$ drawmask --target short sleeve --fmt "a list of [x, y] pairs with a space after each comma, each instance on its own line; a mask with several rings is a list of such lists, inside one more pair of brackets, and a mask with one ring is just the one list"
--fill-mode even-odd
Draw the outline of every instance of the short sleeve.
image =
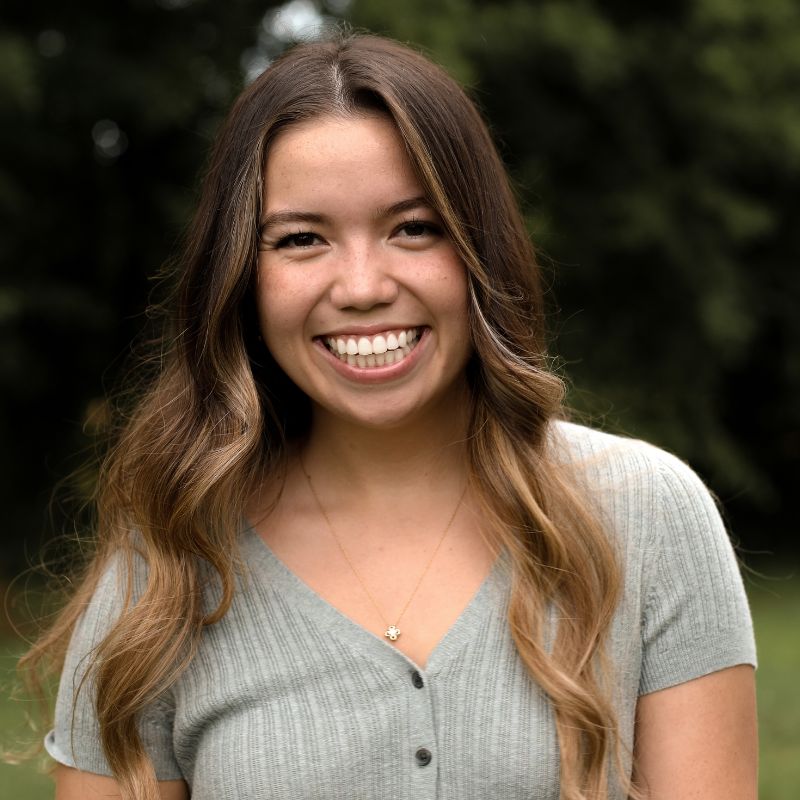
[[660, 452], [657, 459], [659, 520], [647, 570], [648, 580], [642, 620], [642, 661], [639, 695], [656, 691], [738, 664], [757, 665], [752, 623], [747, 600], [734, 551], [713, 498], [695, 473], [676, 458]]
[[[50, 756], [59, 763], [85, 771], [108, 776], [113, 775], [102, 750], [95, 708], [95, 685], [90, 674], [84, 681], [95, 650], [120, 614], [124, 595], [124, 584], [120, 567], [122, 558], [113, 560], [101, 579], [91, 600], [74, 629], [62, 672], [57, 696], [53, 728], [45, 738], [45, 747]], [[172, 738], [174, 711], [171, 695], [167, 693], [145, 709], [138, 721], [139, 731], [145, 748], [153, 763], [158, 780], [178, 779], [183, 777], [174, 756]]]

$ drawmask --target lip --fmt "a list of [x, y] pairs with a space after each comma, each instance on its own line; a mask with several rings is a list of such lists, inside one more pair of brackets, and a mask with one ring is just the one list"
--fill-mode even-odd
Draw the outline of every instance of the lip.
[[[373, 367], [363, 368], [350, 365], [333, 355], [328, 349], [320, 338], [315, 338], [314, 343], [328, 363], [341, 375], [352, 382], [367, 385], [372, 385], [392, 381], [405, 375], [412, 371], [427, 347], [430, 330], [428, 327], [416, 326], [409, 326], [419, 328], [421, 332], [417, 344], [403, 360], [397, 363], [380, 367]], [[375, 328], [375, 326], [366, 326], [362, 328], [354, 327], [346, 330], [355, 335], [356, 331], [365, 335], [371, 335], [367, 328], [372, 328], [374, 333], [378, 333], [387, 330], [395, 330], [391, 328]], [[331, 334], [327, 336], [345, 335], [345, 333]]]
[[370, 336], [390, 331], [408, 330], [414, 328], [422, 330], [424, 326], [416, 324], [379, 323], [368, 325], [352, 325], [335, 329], [321, 334], [317, 338], [323, 340], [328, 337], [361, 336]]

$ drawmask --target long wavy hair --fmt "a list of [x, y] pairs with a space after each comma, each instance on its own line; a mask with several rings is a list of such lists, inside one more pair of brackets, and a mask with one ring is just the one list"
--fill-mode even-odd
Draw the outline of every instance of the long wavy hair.
[[[541, 275], [505, 171], [480, 112], [444, 70], [410, 48], [376, 36], [344, 34], [327, 41], [298, 45], [278, 59], [240, 95], [219, 134], [179, 265], [166, 327], [157, 352], [158, 366], [132, 411], [120, 420], [113, 444], [102, 464], [96, 494], [96, 547], [75, 591], [53, 624], [21, 662], [30, 677], [60, 670], [71, 633], [113, 554], [122, 552], [131, 585], [134, 547], [148, 562], [146, 585], [140, 597], [126, 600], [124, 611], [93, 655], [97, 715], [104, 752], [126, 800], [155, 800], [159, 795], [154, 771], [137, 732], [137, 715], [175, 680], [196, 651], [203, 627], [222, 619], [230, 605], [239, 564], [236, 545], [245, 503], [264, 474], [285, 474], [288, 445], [308, 427], [310, 405], [259, 344], [253, 291], [266, 160], [275, 135], [286, 127], [319, 116], [382, 112], [395, 123], [414, 169], [467, 268], [473, 357], [468, 367], [471, 404], [467, 444], [471, 485], [482, 506], [490, 532], [512, 558], [512, 592], [508, 621], [522, 662], [552, 703], [560, 751], [561, 800], [608, 797], [610, 781], [626, 784], [604, 646], [621, 589], [615, 550], [579, 482], [551, 451], [550, 423], [562, 414], [564, 386], [547, 366]], [[204, 615], [202, 587], [209, 564], [222, 590], [219, 607]]]

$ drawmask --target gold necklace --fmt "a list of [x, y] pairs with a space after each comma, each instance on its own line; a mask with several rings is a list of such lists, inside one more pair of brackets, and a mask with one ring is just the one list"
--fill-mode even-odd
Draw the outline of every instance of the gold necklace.
[[454, 520], [466, 493], [467, 485], [463, 490], [443, 532], [425, 568], [419, 578], [414, 589], [399, 615], [395, 624], [389, 624], [376, 601], [359, 574], [339, 539], [320, 499], [315, 490], [310, 476], [301, 460], [301, 467], [308, 483], [309, 488], [326, 523], [341, 552], [364, 591], [369, 598], [379, 616], [387, 627], [383, 635], [392, 642], [396, 641], [401, 635], [399, 624], [431, 566], [435, 557], [443, 542]]

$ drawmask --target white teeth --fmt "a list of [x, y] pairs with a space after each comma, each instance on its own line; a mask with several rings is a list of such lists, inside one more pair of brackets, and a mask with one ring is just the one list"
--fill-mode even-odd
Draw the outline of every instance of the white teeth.
[[388, 350], [386, 340], [383, 336], [379, 335], [374, 338], [372, 345], [372, 349], [375, 354], [383, 354]]
[[331, 353], [338, 356], [340, 360], [351, 366], [357, 366], [363, 369], [383, 366], [398, 363], [411, 352], [419, 338], [419, 329], [411, 328], [394, 333], [380, 334], [373, 337], [325, 337], [325, 341]]

